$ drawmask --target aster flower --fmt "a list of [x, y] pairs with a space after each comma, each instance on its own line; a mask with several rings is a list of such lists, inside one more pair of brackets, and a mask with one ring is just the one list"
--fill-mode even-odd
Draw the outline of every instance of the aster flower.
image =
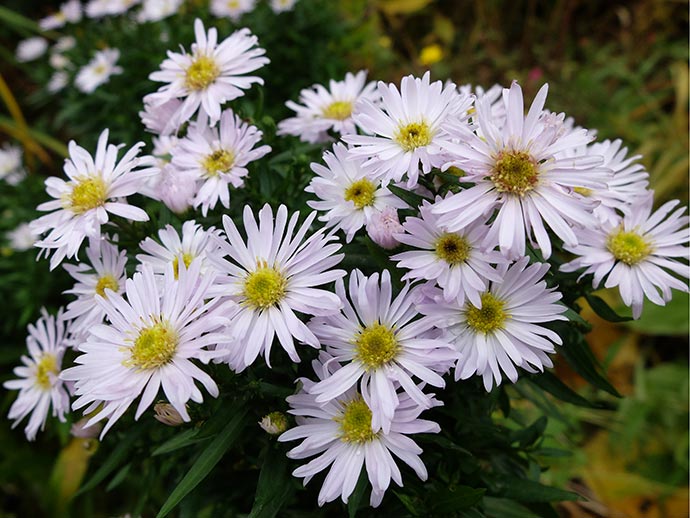
[[194, 24], [196, 39], [196, 43], [192, 45], [191, 54], [186, 53], [182, 54], [168, 51], [168, 58], [161, 65], [161, 70], [152, 73], [149, 78], [154, 81], [167, 83], [158, 90], [157, 102], [161, 104], [171, 99], [181, 98], [183, 102], [176, 115], [174, 122], [178, 125], [189, 120], [199, 108], [208, 115], [212, 126], [221, 118], [221, 104], [243, 95], [243, 90], [249, 88], [253, 83], [264, 84], [260, 77], [244, 75], [260, 68], [270, 61], [264, 56], [265, 50], [256, 46], [258, 41], [247, 28], [235, 32], [219, 44], [217, 42], [217, 30], [213, 27], [206, 33], [202, 21], [198, 18]]
[[7, 232], [6, 236], [12, 249], [16, 251], [25, 251], [33, 248], [38, 236], [33, 232], [31, 230], [29, 223], [20, 223], [14, 230]]
[[492, 250], [497, 243], [485, 249], [482, 244], [489, 228], [482, 222], [475, 223], [458, 232], [446, 232], [438, 221], [438, 217], [430, 211], [431, 204], [425, 201], [420, 208], [421, 218], [407, 218], [403, 226], [405, 233], [396, 235], [396, 240], [419, 250], [403, 252], [395, 255], [390, 258], [398, 263], [398, 267], [410, 270], [402, 279], [435, 281], [442, 289], [445, 301], [456, 299], [461, 306], [467, 299], [476, 306], [481, 306], [480, 294], [488, 288], [488, 281], [501, 281], [497, 271], [489, 265], [506, 262], [501, 254]]
[[23, 355], [21, 359], [23, 365], [15, 368], [14, 373], [19, 379], [10, 380], [3, 383], [4, 388], [11, 390], [19, 390], [19, 395], [10, 408], [8, 418], [15, 420], [13, 428], [17, 426], [27, 415], [31, 414], [25, 430], [28, 441], [33, 441], [39, 429], [43, 430], [50, 409], [52, 406], [52, 415], [65, 422], [65, 413], [69, 411], [69, 395], [62, 381], [58, 378], [65, 349], [66, 324], [60, 311], [56, 317], [48, 314], [44, 308], [36, 324], [28, 326], [27, 344], [29, 356]]
[[136, 267], [140, 271], [149, 266], [156, 275], [164, 276], [168, 266], [172, 265], [175, 277], [180, 269], [180, 257], [186, 268], [196, 259], [200, 264], [200, 270], [202, 274], [215, 269], [210, 258], [221, 254], [216, 238], [221, 234], [214, 227], [206, 230], [194, 221], [190, 220], [183, 223], [181, 236], [174, 227], [168, 225], [163, 229], [159, 229], [158, 236], [161, 244], [148, 237], [138, 245], [145, 254], [137, 254], [136, 259], [141, 263]]
[[216, 331], [227, 322], [221, 314], [226, 309], [207, 294], [211, 279], [200, 275], [200, 262], [194, 261], [187, 270], [181, 264], [176, 278], [171, 264], [166, 270], [162, 284], [158, 283], [151, 268], [145, 267], [125, 284], [126, 301], [122, 296], [107, 290], [108, 299], [98, 296], [95, 301], [102, 307], [110, 324], [93, 326], [88, 341], [80, 345], [79, 350], [85, 353], [75, 359], [77, 365], [62, 372], [61, 379], [74, 382], [76, 400], [73, 404], [74, 410], [84, 408], [84, 414], [94, 413], [86, 427], [108, 418], [101, 437], [107, 432], [137, 398], [141, 396], [135, 415], [136, 420], [154, 402], [161, 386], [166, 398], [185, 421], [191, 420], [185, 404], [190, 400], [200, 403], [204, 397], [194, 382], [199, 381], [214, 398], [218, 395], [218, 388], [209, 375], [198, 367], [193, 360], [207, 362], [217, 355], [208, 346], [224, 342], [224, 337]]
[[347, 148], [338, 142], [332, 147], [332, 152], [326, 151], [323, 156], [325, 166], [312, 162], [311, 167], [316, 175], [304, 191], [314, 193], [320, 201], [308, 201], [307, 204], [313, 209], [326, 212], [318, 220], [325, 222], [327, 227], [333, 226], [337, 229], [342, 229], [346, 234], [346, 241], [350, 242], [357, 231], [365, 225], [374, 211], [382, 211], [387, 207], [402, 208], [406, 207], [405, 203], [389, 191], [378, 179], [370, 177], [369, 173], [362, 168], [359, 161], [347, 159]]
[[18, 62], [29, 62], [37, 59], [45, 53], [48, 47], [48, 42], [45, 38], [39, 37], [32, 37], [20, 41], [17, 46], [15, 55]]
[[301, 90], [299, 98], [301, 105], [288, 100], [286, 106], [296, 112], [296, 116], [284, 120], [279, 123], [277, 134], [298, 136], [303, 141], [312, 143], [328, 141], [330, 137], [327, 131], [331, 130], [340, 135], [357, 133], [353, 117], [356, 112], [357, 103], [363, 99], [367, 99], [373, 103], [378, 102], [378, 96], [375, 92], [375, 86], [373, 82], [366, 83], [367, 71], [361, 71], [354, 75], [348, 72], [343, 81], [330, 80], [328, 89], [321, 85], [316, 84], [309, 88]]
[[46, 89], [51, 93], [55, 93], [65, 88], [69, 82], [69, 76], [66, 72], [62, 71], [58, 71], [53, 73], [46, 85]]
[[160, 93], [154, 92], [143, 97], [144, 110], [139, 112], [139, 116], [147, 131], [159, 135], [169, 135], [175, 132], [176, 128], [175, 119], [175, 115], [179, 110], [182, 104], [181, 100], [174, 98], [162, 98]]
[[341, 138], [352, 146], [349, 153], [353, 157], [365, 157], [364, 168], [370, 167], [373, 174], [380, 175], [389, 180], [400, 181], [406, 174], [408, 187], [413, 187], [417, 184], [420, 166], [424, 175], [441, 163], [442, 149], [441, 145], [448, 136], [441, 128], [450, 116], [466, 112], [471, 105], [473, 99], [459, 95], [453, 82], [444, 86], [439, 80], [430, 85], [430, 73], [426, 72], [421, 79], [408, 76], [402, 79], [400, 92], [393, 84], [378, 83], [377, 90], [382, 100], [379, 106], [367, 99], [362, 100], [353, 119], [363, 131], [374, 135], [345, 135]]
[[477, 133], [461, 125], [452, 126], [459, 141], [444, 143], [445, 148], [456, 157], [446, 165], [458, 165], [468, 174], [462, 179], [475, 185], [437, 203], [432, 211], [441, 216], [439, 221], [450, 231], [457, 231], [499, 209], [486, 241], [498, 241], [502, 254], [512, 258], [524, 256], [526, 237], [537, 244], [546, 259], [551, 255], [552, 246], [544, 222], [568, 245], [577, 244], [577, 238], [572, 225], [592, 226], [597, 222], [592, 213], [595, 203], [570, 195], [574, 187], [594, 189], [605, 188], [610, 177], [610, 171], [600, 166], [604, 159], [596, 156], [558, 158], [557, 154], [566, 149], [585, 145], [591, 138], [584, 129], [561, 133], [563, 123], [551, 124], [554, 120], [542, 112], [548, 88], [545, 84], [539, 91], [525, 117], [521, 87], [515, 81], [509, 90], [504, 90], [503, 100], [506, 107], [505, 122], [501, 127], [487, 98], [475, 102]]
[[141, 0], [91, 0], [86, 4], [85, 9], [86, 16], [90, 18], [102, 18], [100, 17], [122, 14], [126, 12], [135, 5], [139, 4]]
[[11, 185], [16, 185], [27, 175], [22, 165], [22, 147], [10, 145], [6, 143], [0, 149], [0, 180], [4, 180]]
[[116, 64], [120, 56], [120, 50], [107, 48], [96, 52], [90, 62], [79, 70], [75, 78], [75, 84], [78, 89], [85, 93], [91, 93], [101, 85], [107, 83], [112, 75], [121, 74], [124, 70]]
[[[399, 487], [403, 485], [401, 473], [394, 459], [393, 454], [414, 470], [421, 480], [427, 480], [427, 471], [419, 456], [423, 450], [407, 435], [419, 433], [438, 433], [441, 429], [436, 423], [418, 418], [423, 410], [414, 400], [403, 393], [394, 412], [389, 432], [375, 431], [372, 425], [373, 413], [366, 400], [353, 388], [325, 404], [320, 404], [309, 390], [315, 385], [310, 379], [300, 378], [303, 388], [299, 393], [287, 398], [292, 408], [289, 412], [296, 415], [298, 426], [288, 430], [277, 439], [282, 442], [303, 439], [301, 444], [288, 452], [288, 457], [296, 459], [318, 456], [292, 472], [295, 477], [303, 477], [305, 485], [318, 473], [330, 467], [318, 497], [319, 506], [340, 497], [345, 504], [354, 490], [362, 469], [366, 469], [367, 476], [372, 487], [370, 505], [378, 507], [392, 479]], [[331, 374], [327, 366], [329, 360], [327, 355], [321, 355], [321, 362], [314, 361], [313, 366], [320, 380], [326, 380]], [[431, 405], [436, 406], [442, 404], [432, 398]]]
[[279, 208], [274, 219], [272, 208], [266, 204], [258, 213], [258, 225], [249, 206], [244, 208], [243, 221], [247, 239], [243, 240], [234, 223], [227, 215], [222, 217], [227, 240], [220, 241], [221, 251], [229, 258], [215, 261], [218, 272], [213, 293], [219, 293], [236, 303], [227, 332], [233, 339], [227, 362], [238, 371], [250, 366], [262, 353], [270, 367], [270, 350], [276, 334], [281, 346], [295, 363], [300, 361], [294, 345], [294, 338], [315, 348], [319, 348], [319, 341], [294, 312], [298, 312], [309, 316], [332, 314], [340, 309], [342, 303], [337, 295], [318, 287], [341, 278], [345, 272], [331, 269], [341, 261], [343, 254], [336, 254], [341, 244], [332, 243], [336, 236], [319, 231], [304, 239], [316, 215], [313, 211], [296, 231], [299, 213], [293, 213], [288, 222], [288, 210], [283, 204]]
[[162, 20], [170, 16], [175, 14], [183, 3], [184, 0], [143, 0], [142, 7], [137, 16], [137, 20], [140, 22], [154, 22]]
[[68, 147], [70, 156], [65, 161], [64, 169], [69, 181], [54, 177], [45, 180], [47, 193], [55, 199], [39, 205], [38, 210], [51, 212], [31, 222], [33, 232], [40, 234], [50, 231], [47, 236], [35, 244], [47, 252], [54, 251], [50, 266], [52, 270], [66, 257], [70, 258], [76, 255], [85, 237], [100, 239], [102, 225], [109, 220], [108, 212], [135, 221], [145, 221], [149, 218], [143, 210], [125, 203], [122, 198], [136, 193], [146, 177], [155, 173], [155, 169], [137, 169], [137, 167], [151, 164], [151, 159], [136, 158], [143, 143], [136, 144], [117, 162], [118, 146], [108, 143], [108, 129], [100, 134], [95, 158], [71, 140]]
[[690, 233], [687, 227], [689, 218], [683, 215], [687, 207], [674, 208], [679, 204], [678, 200], [669, 201], [652, 213], [653, 193], [649, 192], [643, 202], [625, 210], [625, 216], [616, 222], [606, 221], [598, 227], [582, 229], [578, 235], [580, 244], [566, 249], [579, 257], [561, 266], [562, 271], [570, 272], [586, 268], [582, 275], [593, 274], [593, 287], [598, 288], [606, 276], [604, 284], [606, 288], [618, 287], [624, 303], [632, 307], [634, 318], [639, 318], [645, 298], [658, 305], [662, 306], [672, 298], [671, 287], [687, 293], [689, 285], [672, 274], [689, 279], [690, 270], [686, 262], [681, 262], [677, 258], [687, 261], [689, 256], [687, 244], [690, 240]]
[[272, 10], [276, 13], [280, 13], [292, 10], [297, 1], [298, 0], [270, 0], [270, 6]]
[[255, 8], [256, 0], [211, 0], [209, 8], [211, 14], [218, 17], [229, 17], [233, 22], [237, 22], [243, 14], [250, 12]]
[[435, 326], [431, 318], [415, 319], [418, 315], [415, 305], [418, 299], [417, 292], [406, 285], [393, 300], [390, 274], [385, 270], [380, 277], [377, 273], [367, 277], [356, 269], [350, 276], [348, 294], [341, 279], [336, 282], [336, 292], [345, 305], [340, 313], [312, 319], [308, 326], [320, 342], [326, 346], [327, 353], [343, 366], [339, 371], [309, 388], [309, 392], [317, 396], [315, 402], [325, 404], [357, 385], [372, 415], [371, 426], [374, 432], [381, 430], [385, 433], [389, 432], [399, 400], [398, 385], [422, 408], [431, 408], [431, 399], [419, 389], [412, 378], [416, 378], [435, 387], [444, 387], [445, 383], [440, 375], [447, 371], [457, 356], [448, 343], [431, 337], [428, 332]]
[[386, 250], [396, 248], [399, 244], [397, 237], [404, 231], [403, 227], [400, 223], [398, 213], [394, 207], [386, 206], [380, 211], [376, 210], [371, 213], [366, 225], [366, 230], [371, 240]]
[[77, 281], [72, 289], [63, 293], [76, 295], [77, 299], [71, 302], [67, 307], [63, 318], [73, 321], [70, 328], [71, 335], [79, 341], [93, 325], [102, 323], [105, 313], [102, 307], [97, 304], [96, 300], [97, 296], [108, 298], [107, 288], [110, 292], [121, 294], [124, 290], [126, 275], [125, 267], [127, 260], [126, 250], [120, 251], [117, 246], [103, 239], [91, 241], [86, 253], [90, 264], [82, 263], [75, 265], [64, 265], [65, 270]]
[[476, 306], [469, 301], [462, 305], [456, 300], [446, 302], [440, 292], [427, 294], [436, 301], [418, 305], [419, 311], [436, 319], [437, 326], [446, 330], [461, 356], [455, 368], [455, 379], [466, 379], [475, 374], [482, 376], [485, 389], [489, 391], [501, 383], [504, 375], [513, 383], [518, 379], [517, 366], [531, 372], [542, 372], [544, 367], [551, 367], [552, 363], [547, 353], [555, 353], [554, 344], [562, 345], [562, 340], [556, 333], [538, 324], [558, 320], [568, 320], [563, 314], [567, 308], [557, 303], [562, 295], [554, 289], [547, 288], [545, 281], [541, 280], [548, 269], [548, 264], [536, 263], [528, 266], [529, 259], [525, 256], [510, 266], [499, 264], [497, 269], [503, 281], [490, 283], [488, 290], [481, 294], [481, 304]]
[[204, 117], [191, 126], [187, 134], [172, 151], [172, 165], [182, 172], [191, 174], [196, 178], [199, 185], [192, 203], [195, 208], [200, 206], [204, 217], [210, 208], [214, 208], [219, 200], [225, 208], [229, 208], [230, 202], [229, 185], [238, 188], [244, 184], [244, 178], [248, 173], [247, 164], [264, 156], [271, 151], [270, 146], [264, 145], [253, 148], [261, 140], [262, 134], [255, 126], [245, 123], [230, 110], [225, 110], [221, 116], [219, 125], [214, 128], [208, 126]]
[[76, 23], [80, 21], [82, 17], [82, 10], [80, 0], [69, 0], [68, 2], [61, 4], [60, 9], [55, 13], [38, 21], [39, 25], [42, 30], [46, 31], [62, 27], [67, 23]]

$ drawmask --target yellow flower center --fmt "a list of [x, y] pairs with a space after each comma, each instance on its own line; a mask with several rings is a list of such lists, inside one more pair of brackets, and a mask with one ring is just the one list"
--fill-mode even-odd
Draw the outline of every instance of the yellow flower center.
[[472, 248], [466, 238], [450, 233], [445, 233], [436, 240], [435, 247], [435, 251], [437, 256], [449, 264], [454, 265], [464, 262], [469, 256]]
[[372, 413], [365, 401], [360, 397], [357, 398], [346, 404], [342, 416], [334, 418], [340, 424], [341, 432], [341, 440], [344, 442], [357, 443], [365, 443], [374, 439], [378, 435], [372, 431]]
[[593, 194], [593, 190], [588, 188], [582, 187], [574, 187], [573, 190], [577, 193], [583, 196], [588, 197], [592, 195]]
[[[182, 252], [182, 257], [185, 268], [189, 268], [189, 266], [192, 262], [195, 257], [186, 252]], [[173, 266], [174, 279], [179, 279], [179, 257], [176, 255], [172, 262]]]
[[139, 370], [145, 370], [158, 368], [170, 362], [174, 356], [179, 342], [179, 338], [175, 330], [165, 321], [159, 321], [153, 325], [140, 330], [138, 337], [137, 337], [131, 350], [131, 355], [129, 359], [125, 360], [124, 365]]
[[468, 303], [466, 309], [466, 318], [467, 324], [477, 332], [486, 334], [498, 329], [502, 329], [506, 319], [510, 317], [503, 311], [504, 302], [494, 297], [492, 294], [487, 292], [481, 295], [482, 308], [478, 308]]
[[214, 151], [211, 155], [209, 155], [203, 159], [202, 165], [208, 177], [212, 177], [217, 176], [221, 173], [227, 172], [234, 166], [235, 157], [232, 152], [224, 149]]
[[606, 241], [607, 248], [617, 260], [631, 266], [636, 264], [643, 260], [652, 253], [653, 247], [641, 236], [634, 231], [626, 232], [621, 228], [616, 232], [609, 235]]
[[117, 292], [119, 285], [116, 278], [110, 274], [106, 274], [98, 279], [95, 290], [97, 294], [101, 296], [105, 296], [105, 289], [109, 289], [115, 292]]
[[428, 145], [432, 140], [432, 134], [426, 122], [422, 121], [417, 123], [411, 123], [404, 126], [400, 126], [394, 135], [394, 139], [404, 151], [409, 152], [421, 147]]
[[376, 185], [369, 180], [365, 178], [352, 183], [345, 191], [344, 197], [346, 201], [352, 201], [357, 209], [361, 210], [365, 207], [373, 205], [375, 198]]
[[260, 266], [257, 270], [249, 274], [244, 282], [244, 295], [247, 303], [256, 309], [266, 309], [274, 305], [282, 299], [285, 295], [287, 287], [287, 279], [279, 272], [275, 268], [266, 266]]
[[51, 377], [53, 378], [58, 375], [58, 370], [56, 357], [51, 354], [45, 353], [37, 363], [36, 380], [36, 385], [43, 390], [49, 390], [52, 386], [51, 381]]
[[185, 87], [189, 90], [203, 90], [213, 83], [220, 74], [220, 70], [214, 60], [207, 56], [201, 55], [196, 57], [192, 63], [185, 72]]
[[107, 198], [107, 187], [103, 179], [97, 176], [89, 176], [77, 181], [69, 195], [67, 206], [73, 213], [80, 214], [104, 205]]
[[335, 101], [323, 109], [322, 113], [325, 118], [330, 119], [340, 120], [344, 120], [350, 117], [352, 113], [352, 102], [348, 101]]
[[355, 342], [355, 351], [356, 357], [364, 366], [368, 370], [376, 369], [394, 359], [400, 348], [394, 333], [390, 328], [378, 323], [366, 327], [361, 331]]
[[227, 2], [227, 7], [231, 9], [237, 9], [240, 7], [240, 3], [239, 0], [231, 0]]
[[519, 151], [504, 153], [500, 153], [489, 178], [494, 184], [499, 192], [506, 192], [523, 196], [535, 187], [538, 181], [538, 167], [536, 162], [529, 154]]

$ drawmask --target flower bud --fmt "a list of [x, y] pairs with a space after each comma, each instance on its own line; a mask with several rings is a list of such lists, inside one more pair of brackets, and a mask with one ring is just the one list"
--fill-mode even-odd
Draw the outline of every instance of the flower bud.
[[175, 427], [183, 424], [184, 420], [180, 414], [170, 403], [161, 401], [154, 405], [155, 418], [160, 422], [166, 425]]
[[377, 244], [383, 248], [390, 249], [397, 247], [399, 243], [395, 237], [395, 234], [399, 234], [405, 232], [399, 221], [397, 210], [392, 207], [385, 207], [381, 212], [377, 211], [373, 212], [366, 226], [369, 237]]
[[287, 418], [283, 413], [276, 411], [270, 413], [262, 418], [262, 420], [258, 423], [260, 427], [270, 435], [276, 435], [280, 434], [286, 430], [288, 426]]

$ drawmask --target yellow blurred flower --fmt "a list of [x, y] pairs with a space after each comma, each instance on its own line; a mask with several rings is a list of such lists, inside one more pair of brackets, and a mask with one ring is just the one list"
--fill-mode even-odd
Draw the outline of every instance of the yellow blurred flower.
[[423, 47], [421, 51], [419, 56], [419, 60], [420, 64], [428, 66], [436, 63], [442, 60], [443, 56], [443, 50], [441, 46], [437, 44], [434, 44]]

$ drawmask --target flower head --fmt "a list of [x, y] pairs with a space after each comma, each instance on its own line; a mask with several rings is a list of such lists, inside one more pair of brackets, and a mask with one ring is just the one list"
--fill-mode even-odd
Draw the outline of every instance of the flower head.
[[112, 75], [121, 74], [124, 70], [116, 64], [120, 56], [120, 51], [117, 49], [105, 49], [96, 52], [90, 62], [80, 69], [75, 78], [75, 84], [78, 89], [85, 93], [91, 93], [99, 86], [106, 83]]

